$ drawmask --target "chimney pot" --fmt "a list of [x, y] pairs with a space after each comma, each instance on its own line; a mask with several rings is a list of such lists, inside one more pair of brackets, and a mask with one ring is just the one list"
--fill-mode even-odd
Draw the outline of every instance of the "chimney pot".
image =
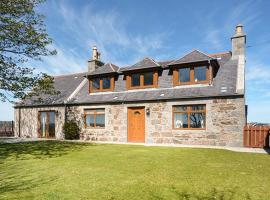
[[92, 60], [99, 60], [99, 58], [97, 48], [96, 46], [93, 46], [92, 51]]
[[243, 29], [243, 25], [242, 24], [238, 24], [236, 27], [236, 35], [243, 35], [244, 34]]

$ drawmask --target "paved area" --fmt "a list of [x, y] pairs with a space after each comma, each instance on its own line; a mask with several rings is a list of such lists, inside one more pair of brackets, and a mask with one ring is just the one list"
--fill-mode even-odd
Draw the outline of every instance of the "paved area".
[[[81, 143], [89, 143], [108, 144], [114, 144], [133, 145], [151, 146], [168, 147], [175, 147], [194, 148], [198, 148], [217, 149], [221, 149], [228, 150], [236, 152], [258, 153], [266, 154], [270, 154], [270, 149], [251, 148], [237, 147], [216, 146], [204, 145], [193, 145], [173, 144], [153, 144], [137, 143], [133, 143], [109, 142], [97, 142], [78, 140], [56, 140], [59, 141], [78, 142]], [[57, 139], [53, 139], [33, 138], [16, 138], [12, 137], [14, 138], [0, 138], [0, 143], [16, 143], [25, 142], [44, 141], [55, 140]]]

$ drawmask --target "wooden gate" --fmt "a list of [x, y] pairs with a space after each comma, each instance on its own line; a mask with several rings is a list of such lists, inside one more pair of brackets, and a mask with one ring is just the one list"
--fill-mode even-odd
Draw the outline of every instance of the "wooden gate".
[[14, 125], [13, 121], [0, 121], [0, 137], [13, 137], [14, 135]]
[[243, 136], [244, 147], [261, 148], [268, 148], [269, 146], [269, 142], [270, 126], [251, 126], [247, 125], [244, 127]]

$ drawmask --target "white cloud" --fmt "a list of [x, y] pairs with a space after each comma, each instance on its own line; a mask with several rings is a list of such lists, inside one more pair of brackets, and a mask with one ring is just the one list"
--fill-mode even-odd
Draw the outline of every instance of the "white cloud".
[[268, 66], [264, 65], [261, 63], [254, 63], [253, 65], [253, 61], [250, 61], [250, 63], [248, 63], [248, 65], [246, 73], [246, 79], [247, 81], [259, 84], [264, 84], [269, 83], [270, 85], [270, 65]]
[[[58, 3], [53, 4], [53, 8], [56, 12], [58, 11], [60, 19], [63, 23], [60, 28], [62, 33], [65, 33], [65, 37], [67, 37], [75, 43], [80, 50], [86, 52], [90, 55], [91, 47], [95, 44], [101, 52], [102, 59], [106, 61], [111, 61], [117, 64], [129, 63], [136, 58], [144, 56], [150, 52], [162, 48], [168, 35], [167, 33], [160, 33], [138, 34], [136, 35], [128, 30], [128, 19], [122, 17], [119, 13], [112, 9], [112, 10], [104, 12], [105, 11], [96, 10], [89, 4], [80, 10], [80, 12], [76, 11], [65, 1], [61, 1]], [[128, 51], [133, 53], [130, 57], [125, 56]], [[67, 46], [63, 46], [63, 48], [67, 48]], [[62, 50], [62, 54], [66, 52]]]

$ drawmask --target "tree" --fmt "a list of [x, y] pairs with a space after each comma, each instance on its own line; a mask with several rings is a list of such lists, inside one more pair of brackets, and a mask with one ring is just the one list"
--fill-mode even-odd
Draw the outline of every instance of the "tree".
[[10, 101], [15, 98], [24, 98], [30, 95], [38, 95], [41, 93], [50, 94], [54, 94], [55, 92], [53, 85], [53, 78], [44, 73], [36, 74], [33, 68], [27, 66], [27, 63], [31, 60], [41, 60], [43, 56], [55, 55], [57, 50], [51, 50], [47, 47], [52, 43], [52, 39], [48, 36], [44, 22], [44, 16], [36, 12], [36, 9], [39, 4], [44, 3], [44, 0], [1, 0], [0, 3], [0, 100], [3, 101], [9, 100]]

